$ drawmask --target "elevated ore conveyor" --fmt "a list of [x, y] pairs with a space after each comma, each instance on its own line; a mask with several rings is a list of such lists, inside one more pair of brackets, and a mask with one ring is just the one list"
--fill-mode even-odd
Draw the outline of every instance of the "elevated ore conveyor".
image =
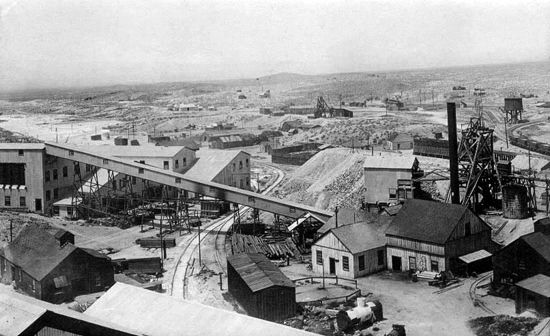
[[271, 197], [245, 190], [213, 182], [196, 180], [185, 178], [183, 174], [110, 156], [91, 152], [84, 149], [62, 144], [45, 142], [45, 149], [47, 154], [53, 156], [88, 164], [161, 184], [238, 204], [280, 215], [295, 218], [299, 218], [308, 212], [327, 220], [333, 216], [332, 212], [322, 210], [312, 207]]

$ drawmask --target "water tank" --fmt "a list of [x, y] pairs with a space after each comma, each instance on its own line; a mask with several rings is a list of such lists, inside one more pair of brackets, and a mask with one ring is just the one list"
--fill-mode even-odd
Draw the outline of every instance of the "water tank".
[[509, 184], [502, 187], [502, 201], [503, 215], [505, 218], [516, 219], [523, 219], [529, 217], [528, 204], [528, 200], [527, 189], [525, 186], [517, 184]]

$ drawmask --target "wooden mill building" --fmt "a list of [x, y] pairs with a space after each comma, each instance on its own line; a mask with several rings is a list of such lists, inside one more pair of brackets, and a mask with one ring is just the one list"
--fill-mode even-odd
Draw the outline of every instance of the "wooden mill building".
[[538, 274], [536, 275], [521, 281], [516, 284], [516, 313], [519, 314], [529, 309], [535, 309], [541, 316], [546, 317], [550, 316], [550, 277], [542, 274]]
[[[401, 209], [394, 219], [386, 232], [387, 244], [387, 267], [396, 271], [423, 270], [437, 272], [448, 270], [456, 271], [461, 264], [459, 258], [474, 252], [484, 250], [492, 253], [497, 245], [491, 241], [491, 227], [489, 226], [466, 206], [415, 199], [405, 201]], [[486, 253], [479, 253], [480, 256], [487, 257]]]
[[272, 321], [279, 321], [296, 314], [296, 295], [294, 283], [289, 279], [268, 259], [262, 254], [249, 254], [243, 253], [227, 257], [227, 262], [228, 290], [242, 306], [250, 316]]

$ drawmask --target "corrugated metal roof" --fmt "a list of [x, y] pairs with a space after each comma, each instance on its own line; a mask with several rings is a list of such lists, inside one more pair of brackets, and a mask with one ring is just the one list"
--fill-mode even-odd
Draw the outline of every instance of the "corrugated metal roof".
[[466, 263], [472, 263], [479, 260], [491, 257], [493, 255], [487, 251], [483, 249], [465, 255], [458, 258], [461, 260]]
[[416, 157], [408, 155], [393, 155], [389, 153], [380, 153], [380, 155], [366, 156], [363, 167], [367, 169], [375, 168], [378, 169], [382, 168], [389, 169], [402, 169], [411, 170], [417, 160]]
[[270, 261], [263, 254], [253, 253], [242, 253], [226, 257], [228, 262], [232, 266], [245, 282], [252, 292], [256, 292], [266, 288], [274, 286], [295, 287], [293, 282], [287, 277]]
[[533, 292], [539, 294], [548, 298], [550, 298], [550, 277], [542, 274], [538, 274], [534, 276], [523, 280], [515, 284], [517, 286]]
[[201, 304], [196, 302], [179, 299], [122, 283], [116, 283], [90, 307], [83, 314], [89, 315], [139, 330], [144, 334], [152, 336], [208, 335], [247, 336], [277, 336], [282, 335], [297, 336], [316, 335], [305, 331], [221, 309]]

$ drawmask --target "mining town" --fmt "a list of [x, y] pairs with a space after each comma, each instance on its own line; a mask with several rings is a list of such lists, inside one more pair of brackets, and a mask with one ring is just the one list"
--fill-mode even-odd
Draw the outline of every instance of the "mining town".
[[305, 1], [254, 2], [248, 1], [84, 1], [80, 2], [0, 0], [0, 223], [0, 335], [80, 336], [97, 335], [144, 336], [197, 335], [273, 336], [284, 335], [385, 336], [425, 335], [474, 336], [550, 336], [550, 5], [542, 1], [527, 3], [479, 1], [475, 2]]

